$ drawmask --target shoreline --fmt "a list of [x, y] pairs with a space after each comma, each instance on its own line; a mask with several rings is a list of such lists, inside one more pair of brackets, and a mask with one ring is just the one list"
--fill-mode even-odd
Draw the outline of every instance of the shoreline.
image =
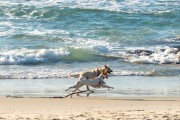
[[[146, 97], [180, 97], [180, 92], [179, 83], [180, 85], [179, 77], [172, 78], [172, 77], [159, 77], [137, 76], [123, 76], [119, 77], [111, 76], [113, 77], [109, 77], [109, 79], [104, 81], [110, 86], [115, 88], [109, 91], [109, 90], [105, 88], [93, 89], [95, 88], [89, 88], [94, 91], [96, 92], [94, 93], [89, 94], [92, 98], [92, 96], [99, 97], [105, 97], [103, 96], [112, 97], [139, 97], [137, 96]], [[23, 79], [19, 80], [15, 79], [5, 80], [0, 80], [0, 96], [5, 96], [9, 95], [13, 96], [40, 97], [48, 97], [61, 96], [65, 96], [71, 93], [73, 91], [71, 90], [66, 92], [65, 90], [74, 84], [78, 79], [76, 78], [62, 78], [58, 79], [27, 79], [29, 80]], [[86, 89], [85, 85], [79, 90], [86, 90]], [[84, 93], [83, 92], [82, 96], [86, 96], [88, 94]]]
[[180, 107], [179, 80], [178, 78], [154, 77], [137, 77], [130, 76], [126, 77], [110, 77], [106, 82], [107, 84], [116, 88], [109, 91], [106, 89], [95, 89], [95, 93], [81, 93], [79, 97], [75, 95], [71, 98], [70, 96], [66, 98], [52, 98], [55, 97], [61, 97], [65, 96], [72, 91], [64, 92], [65, 89], [74, 84], [77, 79], [64, 78], [58, 79], [43, 79], [17, 80], [16, 79], [10, 80], [4, 80], [0, 81], [0, 119], [13, 120], [79, 120], [122, 120], [133, 120], [131, 119], [140, 120], [146, 119], [153, 120], [180, 120]]
[[180, 120], [180, 97], [78, 97], [58, 99], [59, 98], [12, 98], [0, 97], [0, 107], [1, 105], [0, 114], [0, 119], [22, 119], [24, 120], [47, 119], [53, 120], [54, 119], [58, 120], [63, 119], [93, 119], [91, 120], [98, 119], [123, 119], [127, 120], [134, 119], [151, 119], [155, 120], [162, 119], [173, 119]]

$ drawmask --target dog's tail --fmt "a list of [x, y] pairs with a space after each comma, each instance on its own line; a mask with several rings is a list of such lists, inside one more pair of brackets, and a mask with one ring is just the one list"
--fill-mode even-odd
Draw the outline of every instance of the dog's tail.
[[71, 72], [69, 72], [68, 75], [71, 79], [73, 77], [74, 78], [78, 78], [79, 76], [79, 74], [77, 74], [71, 75]]

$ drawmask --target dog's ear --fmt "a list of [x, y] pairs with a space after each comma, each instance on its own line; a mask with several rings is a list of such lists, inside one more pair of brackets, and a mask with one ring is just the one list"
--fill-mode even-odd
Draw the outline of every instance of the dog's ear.
[[107, 66], [109, 65], [104, 65], [105, 68], [109, 67]]
[[93, 71], [93, 72], [97, 72], [98, 70], [98, 68], [94, 68]]

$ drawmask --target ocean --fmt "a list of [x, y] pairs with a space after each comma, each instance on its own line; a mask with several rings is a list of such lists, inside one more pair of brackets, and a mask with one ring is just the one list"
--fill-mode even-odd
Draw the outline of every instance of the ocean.
[[[61, 79], [66, 80], [68, 73], [75, 74], [85, 70], [90, 70], [96, 67], [100, 67], [108, 64], [113, 71], [112, 75], [120, 79], [126, 77], [136, 77], [159, 78], [159, 83], [161, 78], [167, 78], [166, 83], [172, 83], [171, 78], [175, 77], [178, 81], [176, 81], [178, 91], [180, 91], [180, 14], [180, 0], [0, 0], [0, 82], [0, 86], [2, 87], [4, 81], [18, 80], [15, 82], [25, 82], [29, 80], [45, 80], [50, 82], [46, 84], [49, 84], [55, 79]], [[3, 89], [1, 89], [1, 95], [4, 95]], [[179, 94], [175, 96], [180, 96]]]

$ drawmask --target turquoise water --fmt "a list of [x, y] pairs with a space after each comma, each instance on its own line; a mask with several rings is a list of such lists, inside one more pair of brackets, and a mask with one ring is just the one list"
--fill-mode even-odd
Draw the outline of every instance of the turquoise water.
[[13, 0], [0, 0], [0, 79], [26, 79], [57, 78], [66, 77], [68, 72], [77, 73], [83, 70], [90, 70], [96, 67], [100, 67], [105, 64], [108, 64], [114, 71], [113, 75], [120, 76], [180, 76], [180, 56], [180, 0], [95, 0]]

